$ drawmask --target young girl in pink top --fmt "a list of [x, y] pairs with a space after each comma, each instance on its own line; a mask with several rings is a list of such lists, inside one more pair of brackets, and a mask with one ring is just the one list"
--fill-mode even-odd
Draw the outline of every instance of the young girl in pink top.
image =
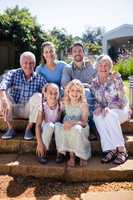
[[[61, 108], [59, 100], [59, 89], [57, 85], [52, 83], [49, 83], [43, 88], [42, 95], [42, 105], [40, 110], [38, 114], [36, 125], [36, 132], [37, 144], [36, 153], [39, 158], [39, 162], [45, 164], [47, 163], [47, 151], [49, 150], [49, 146], [53, 135], [54, 130], [55, 122], [58, 122], [60, 120], [61, 112]], [[60, 163], [64, 161], [64, 155], [58, 152], [57, 157], [56, 160], [57, 163]], [[45, 99], [45, 101], [43, 101], [44, 97]], [[58, 147], [57, 146], [57, 151], [58, 151]]]

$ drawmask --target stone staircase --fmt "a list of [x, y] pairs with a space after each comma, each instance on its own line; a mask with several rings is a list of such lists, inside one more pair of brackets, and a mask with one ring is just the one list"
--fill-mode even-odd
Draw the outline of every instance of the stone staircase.
[[[112, 164], [101, 164], [100, 159], [100, 155], [101, 151], [100, 144], [99, 140], [91, 141], [92, 151], [92, 158], [90, 159], [86, 168], [82, 168], [78, 165], [74, 168], [68, 168], [66, 163], [60, 164], [55, 164], [55, 151], [54, 144], [51, 145], [51, 150], [49, 153], [49, 161], [47, 165], [43, 165], [37, 162], [37, 158], [35, 154], [36, 142], [36, 138], [32, 141], [27, 141], [23, 140], [23, 135], [24, 135], [22, 131], [26, 125], [27, 121], [25, 120], [20, 120], [16, 119], [18, 120], [14, 120], [14, 126], [17, 131], [17, 135], [14, 139], [10, 140], [4, 140], [0, 139], [0, 174], [20, 175], [25, 176], [31, 176], [48, 178], [52, 178], [65, 181], [72, 181], [74, 182], [83, 181], [132, 181], [133, 179], [133, 119], [123, 124], [122, 127], [125, 139], [125, 140], [129, 155], [129, 159], [123, 164], [119, 166]], [[3, 133], [6, 127], [4, 122], [0, 117], [0, 138]]]

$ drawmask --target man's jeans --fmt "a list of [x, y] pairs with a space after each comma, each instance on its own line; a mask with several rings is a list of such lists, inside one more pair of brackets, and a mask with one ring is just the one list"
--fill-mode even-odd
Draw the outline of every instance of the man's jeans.
[[90, 128], [95, 128], [95, 124], [93, 120], [93, 112], [95, 108], [95, 100], [94, 96], [89, 88], [85, 88], [85, 94], [86, 96], [89, 109], [89, 122]]

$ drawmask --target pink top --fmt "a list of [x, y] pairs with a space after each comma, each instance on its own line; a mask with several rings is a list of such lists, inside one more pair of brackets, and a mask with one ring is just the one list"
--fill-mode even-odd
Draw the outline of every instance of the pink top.
[[54, 123], [58, 121], [59, 119], [60, 114], [59, 110], [59, 106], [57, 103], [57, 106], [54, 110], [50, 109], [46, 101], [45, 103], [44, 101], [43, 105], [43, 109], [45, 117], [45, 119], [44, 117], [45, 122], [53, 122]]

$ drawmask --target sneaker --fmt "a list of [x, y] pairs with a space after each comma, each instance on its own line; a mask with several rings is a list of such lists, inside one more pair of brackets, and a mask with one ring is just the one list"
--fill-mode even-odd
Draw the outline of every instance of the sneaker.
[[16, 134], [13, 128], [9, 129], [8, 129], [6, 133], [4, 135], [3, 134], [1, 138], [4, 139], [10, 139], [14, 138]]
[[56, 163], [63, 163], [65, 159], [65, 156], [63, 154], [59, 153], [58, 152], [56, 159]]
[[47, 164], [48, 161], [47, 156], [43, 156], [38, 158], [38, 162], [42, 164]]
[[25, 132], [24, 139], [27, 140], [32, 140], [34, 138], [33, 134], [31, 130], [26, 130]]

